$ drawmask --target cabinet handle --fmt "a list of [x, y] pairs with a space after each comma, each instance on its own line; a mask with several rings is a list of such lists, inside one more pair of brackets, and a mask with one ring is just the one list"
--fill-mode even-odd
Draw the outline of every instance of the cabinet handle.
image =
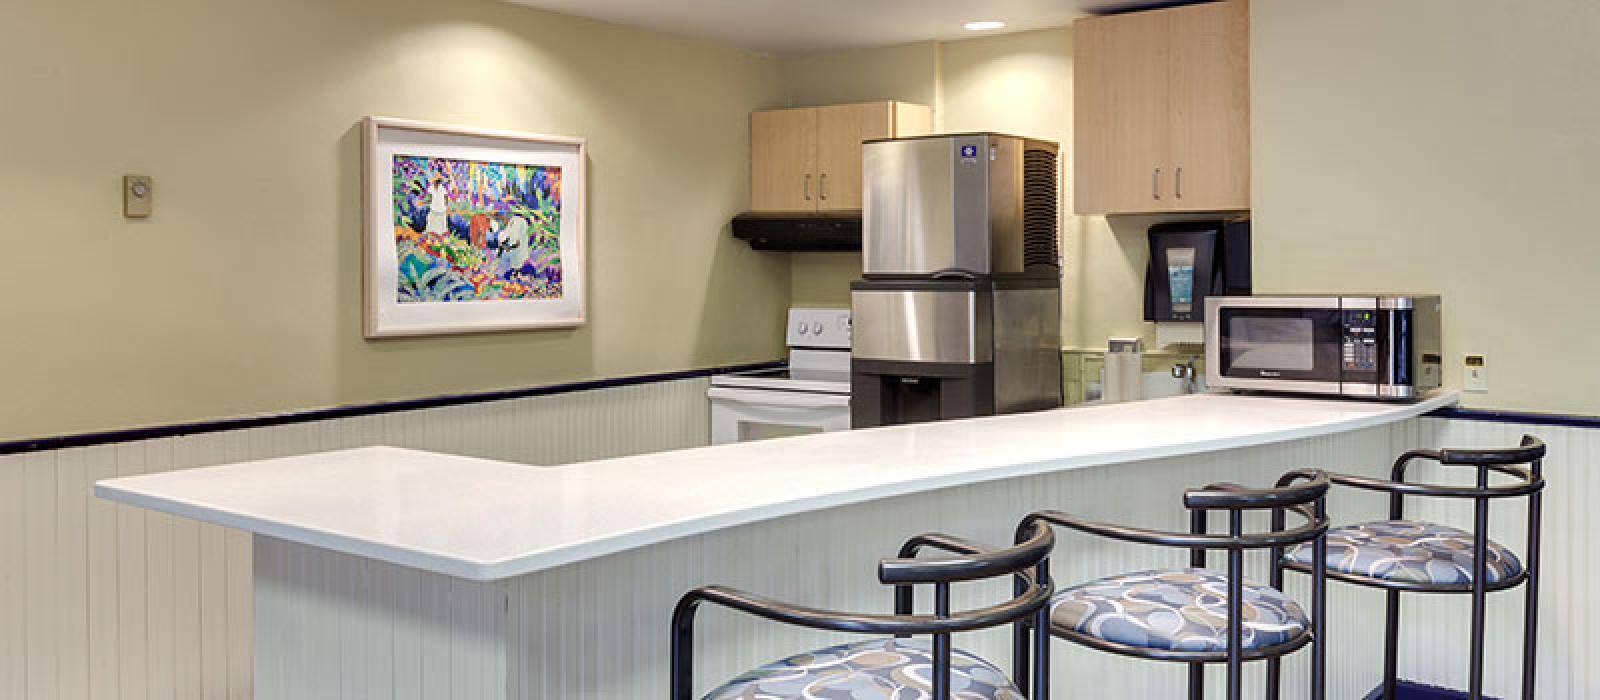
[[1153, 172], [1152, 181], [1152, 192], [1153, 198], [1157, 200], [1161, 199], [1160, 190], [1159, 188], [1160, 168], [1155, 168]]
[[825, 201], [828, 199], [827, 188], [827, 181], [828, 175], [824, 173], [819, 176], [819, 196], [821, 200]]
[[1175, 175], [1175, 198], [1180, 199], [1182, 198], [1182, 178], [1183, 168], [1180, 166], [1176, 168]]
[[803, 176], [803, 196], [804, 200], [809, 201], [812, 199], [811, 192], [811, 179], [812, 177], [809, 173]]

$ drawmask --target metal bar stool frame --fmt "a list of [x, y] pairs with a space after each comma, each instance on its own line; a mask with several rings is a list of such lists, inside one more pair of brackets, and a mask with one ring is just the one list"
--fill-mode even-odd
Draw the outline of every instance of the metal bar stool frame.
[[[1040, 608], [1029, 625], [1016, 624], [1014, 635], [1015, 677], [1028, 677], [1027, 648], [1046, 648], [1052, 636], [1104, 651], [1150, 660], [1185, 662], [1189, 665], [1188, 696], [1193, 700], [1204, 697], [1204, 664], [1226, 663], [1228, 671], [1227, 693], [1230, 700], [1239, 700], [1242, 694], [1242, 663], [1250, 660], [1275, 659], [1313, 643], [1311, 698], [1323, 700], [1325, 691], [1325, 648], [1321, 642], [1326, 616], [1325, 577], [1314, 574], [1310, 628], [1288, 642], [1242, 652], [1243, 556], [1247, 550], [1276, 549], [1311, 542], [1318, 562], [1326, 555], [1325, 534], [1329, 526], [1324, 500], [1331, 481], [1322, 470], [1307, 469], [1290, 471], [1284, 478], [1299, 482], [1266, 489], [1253, 489], [1230, 483], [1218, 483], [1184, 491], [1184, 504], [1191, 512], [1191, 533], [1178, 533], [1090, 521], [1055, 510], [1031, 513], [1018, 525], [1018, 539], [1042, 522], [1120, 541], [1190, 549], [1190, 566], [1204, 567], [1210, 550], [1225, 550], [1228, 554], [1228, 648], [1224, 651], [1177, 651], [1136, 647], [1051, 627], [1049, 605]], [[1032, 693], [1035, 700], [1049, 700], [1049, 653], [1035, 653], [1039, 666], [1033, 669]], [[1252, 510], [1272, 510], [1272, 530], [1262, 533], [1244, 533], [1243, 513]], [[1211, 511], [1228, 511], [1229, 534], [1207, 534], [1207, 518]], [[1295, 512], [1305, 522], [1291, 529], [1283, 528], [1284, 512]], [[1276, 677], [1268, 691], [1275, 694]]]
[[[1472, 618], [1470, 639], [1469, 700], [1482, 700], [1486, 593], [1510, 589], [1526, 582], [1522, 691], [1523, 700], [1534, 700], [1541, 497], [1545, 485], [1541, 468], [1548, 447], [1536, 436], [1525, 435], [1517, 448], [1413, 450], [1404, 453], [1394, 462], [1389, 480], [1334, 473], [1328, 477], [1335, 484], [1390, 494], [1390, 520], [1403, 520], [1403, 497], [1408, 496], [1474, 499], [1473, 578], [1468, 584], [1430, 584], [1388, 580], [1336, 571], [1317, 571], [1337, 580], [1386, 590], [1383, 699], [1392, 700], [1397, 690], [1400, 593], [1470, 593]], [[1489, 586], [1487, 580], [1488, 513], [1490, 500], [1523, 496], [1529, 497], [1525, 565], [1518, 574]], [[1406, 482], [1406, 469], [1415, 460], [1430, 460], [1445, 466], [1466, 466], [1478, 469], [1475, 488]], [[1279, 583], [1285, 568], [1306, 573], [1312, 568], [1294, 561], [1285, 561], [1282, 549], [1274, 552], [1274, 580]], [[1515, 482], [1490, 486], [1490, 471], [1516, 478]], [[1279, 484], [1288, 483], [1297, 477], [1286, 474]], [[1269, 666], [1269, 675], [1277, 675], [1276, 662]]]
[[[1004, 626], [1031, 617], [1050, 600], [1054, 590], [1047, 577], [1036, 577], [1034, 573], [1047, 558], [1055, 542], [1053, 530], [1041, 523], [1013, 547], [990, 548], [948, 535], [933, 533], [915, 536], [902, 547], [902, 557], [879, 560], [878, 581], [895, 587], [896, 614], [854, 613], [793, 605], [717, 584], [691, 590], [678, 601], [671, 620], [670, 700], [693, 700], [693, 630], [696, 611], [702, 604], [709, 603], [785, 624], [829, 631], [900, 636], [927, 635], [933, 636], [933, 700], [951, 700], [952, 633]], [[949, 592], [953, 583], [1006, 576], [1016, 577], [1018, 594], [1006, 601], [978, 609], [952, 612]], [[935, 612], [931, 615], [910, 614], [912, 585], [931, 584], [935, 591]], [[918, 550], [928, 547], [954, 552], [959, 556], [933, 559], [914, 559]], [[1019, 688], [1024, 686], [1022, 679], [1015, 680]], [[906, 612], [900, 612], [903, 600]]]

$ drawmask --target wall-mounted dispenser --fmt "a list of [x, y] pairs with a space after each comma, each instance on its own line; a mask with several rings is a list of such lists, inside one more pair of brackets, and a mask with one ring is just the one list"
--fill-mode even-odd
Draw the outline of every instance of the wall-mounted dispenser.
[[1147, 229], [1150, 253], [1145, 282], [1144, 320], [1158, 322], [1203, 322], [1205, 299], [1210, 296], [1245, 296], [1251, 294], [1250, 220], [1240, 219], [1231, 221], [1214, 220], [1160, 223]]

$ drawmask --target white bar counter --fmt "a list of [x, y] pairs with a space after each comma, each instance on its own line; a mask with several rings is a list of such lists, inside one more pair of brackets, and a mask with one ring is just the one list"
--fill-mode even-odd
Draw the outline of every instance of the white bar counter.
[[[1396, 442], [1389, 429], [1458, 399], [1444, 391], [1416, 403], [1388, 403], [1211, 394], [707, 447], [545, 468], [380, 446], [100, 481], [94, 489], [103, 498], [256, 533], [256, 697], [585, 698], [664, 697], [667, 620], [673, 600], [692, 586], [718, 581], [814, 605], [884, 609], [890, 593], [872, 580], [875, 558], [892, 554], [904, 538], [931, 528], [998, 542], [1029, 509], [1052, 507], [1149, 526], [1182, 526], [1181, 489], [1221, 479], [1261, 484], [1316, 453], [1332, 469], [1351, 459], [1384, 459]], [[815, 637], [769, 624], [712, 620], [698, 651], [706, 682], [803, 648], [787, 645]], [[1106, 543], [1089, 543], [1069, 571], [1113, 569], [1160, 554], [1148, 552], [1102, 556]], [[1006, 664], [1003, 638], [976, 640]], [[1073, 579], [1057, 558], [1056, 578]]]
[[965, 484], [1100, 465], [1258, 445], [1349, 431], [1403, 420], [1455, 402], [1456, 394], [1444, 393], [1418, 403], [1398, 404], [1206, 394], [1015, 415], [845, 432], [675, 451], [546, 468], [388, 447], [363, 448], [102, 481], [95, 485], [100, 497], [300, 543], [477, 581], [507, 578], [667, 540], [776, 517]]

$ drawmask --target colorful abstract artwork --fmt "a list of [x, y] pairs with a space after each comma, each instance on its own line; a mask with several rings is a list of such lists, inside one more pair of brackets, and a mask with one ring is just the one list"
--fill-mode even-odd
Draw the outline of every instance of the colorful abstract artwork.
[[570, 328], [586, 323], [586, 141], [580, 137], [538, 134], [374, 116], [364, 119], [364, 336], [376, 338]]
[[397, 154], [393, 159], [393, 222], [397, 264], [397, 301], [404, 303], [427, 302], [462, 302], [509, 299], [554, 299], [562, 296], [562, 264], [560, 242], [562, 199], [562, 175], [560, 167], [486, 162]]

